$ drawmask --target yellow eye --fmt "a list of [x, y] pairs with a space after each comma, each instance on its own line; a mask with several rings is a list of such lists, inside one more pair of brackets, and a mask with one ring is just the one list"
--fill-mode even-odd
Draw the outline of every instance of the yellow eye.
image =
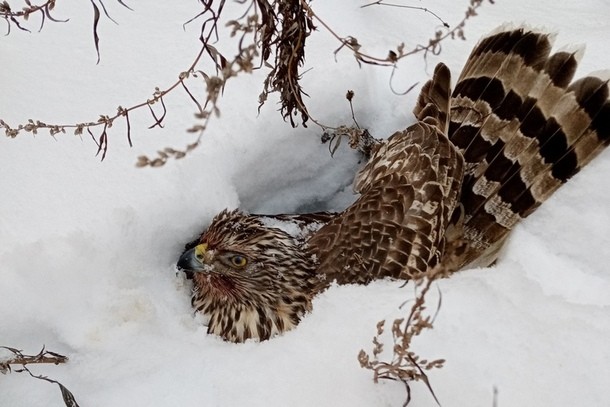
[[241, 255], [235, 255], [230, 258], [230, 260], [232, 265], [236, 267], [245, 267], [247, 263], [247, 258]]

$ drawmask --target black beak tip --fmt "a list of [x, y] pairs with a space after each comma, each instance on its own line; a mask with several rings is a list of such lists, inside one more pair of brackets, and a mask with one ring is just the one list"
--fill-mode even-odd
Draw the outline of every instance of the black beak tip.
[[189, 263], [190, 263], [186, 258], [185, 260], [185, 256], [181, 256], [179, 260], [176, 265], [176, 267], [180, 270], [184, 271], [189, 269]]
[[191, 269], [191, 261], [190, 257], [187, 252], [186, 252], [181, 255], [176, 265], [177, 269], [185, 273], [187, 279], [192, 279], [194, 274], [194, 273]]

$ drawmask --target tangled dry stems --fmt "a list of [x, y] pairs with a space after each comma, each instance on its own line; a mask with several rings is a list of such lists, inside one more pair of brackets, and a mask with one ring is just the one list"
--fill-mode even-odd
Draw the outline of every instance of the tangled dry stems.
[[41, 18], [40, 26], [38, 31], [41, 31], [47, 19], [54, 22], [67, 22], [68, 20], [63, 20], [55, 19], [51, 14], [51, 12], [55, 6], [56, 0], [48, 0], [42, 4], [33, 6], [29, 0], [25, 0], [26, 6], [18, 11], [14, 11], [6, 0], [0, 3], [0, 18], [3, 18], [7, 24], [7, 31], [6, 35], [10, 34], [12, 25], [23, 31], [31, 31], [20, 24], [19, 20], [28, 21], [31, 15], [39, 15]]
[[[0, 118], [0, 126], [8, 137], [15, 138], [23, 132], [35, 134], [45, 128], [52, 137], [72, 130], [74, 135], [81, 136], [85, 131], [97, 144], [97, 155], [104, 159], [108, 150], [109, 132], [117, 118], [126, 120], [128, 143], [132, 145], [129, 112], [146, 107], [150, 111], [153, 122], [149, 128], [162, 127], [167, 112], [163, 98], [177, 88], [182, 88], [197, 108], [196, 116], [200, 121], [187, 131], [198, 134], [197, 138], [183, 149], [167, 148], [157, 151], [157, 157], [139, 156], [136, 166], [163, 166], [169, 158], [180, 159], [198, 146], [211, 118], [219, 116], [219, 101], [228, 80], [242, 73], [249, 73], [256, 69], [268, 69], [259, 98], [259, 110], [272, 92], [279, 95], [281, 116], [293, 126], [312, 121], [335, 140], [340, 140], [342, 135], [364, 130], [356, 126], [329, 125], [320, 122], [310, 115], [304, 99], [307, 95], [301, 84], [307, 39], [316, 29], [315, 24], [319, 24], [336, 38], [340, 45], [335, 54], [344, 49], [350, 50], [358, 63], [388, 66], [395, 68], [398, 61], [413, 54], [422, 53], [425, 59], [428, 53], [437, 54], [441, 51], [441, 42], [448, 38], [464, 38], [463, 29], [467, 20], [474, 16], [484, 0], [472, 0], [461, 22], [452, 29], [439, 17], [445, 28], [436, 31], [426, 45], [418, 44], [409, 49], [404, 42], [392, 48], [384, 58], [364, 52], [364, 47], [355, 36], [340, 36], [316, 13], [307, 0], [247, 0], [240, 2], [243, 12], [239, 18], [225, 20], [225, 0], [199, 0], [203, 10], [185, 24], [201, 21], [200, 38], [201, 48], [190, 67], [179, 73], [176, 82], [165, 88], [156, 87], [151, 97], [144, 102], [126, 108], [119, 106], [115, 114], [101, 114], [97, 120], [70, 124], [53, 124], [31, 119], [26, 123], [13, 126]], [[57, 20], [49, 15], [58, 0], [49, 0], [36, 7], [26, 0], [26, 7], [15, 12], [5, 0], [0, 5], [0, 16], [6, 20], [10, 30], [11, 24], [27, 31], [22, 23], [38, 12], [42, 17], [41, 29], [46, 19], [57, 22], [69, 20]], [[235, 50], [233, 56], [228, 57], [213, 46], [219, 37], [219, 30], [225, 29], [235, 40]], [[94, 42], [99, 61], [100, 54], [97, 27], [102, 12], [113, 21], [101, 0], [91, 0], [94, 13], [93, 28]], [[214, 64], [215, 70], [207, 72], [197, 69], [205, 54]], [[204, 86], [207, 94], [203, 100], [196, 98], [190, 86]], [[379, 0], [363, 6], [400, 6]], [[436, 15], [426, 8], [413, 7], [429, 13]], [[121, 0], [116, 1], [129, 9]]]
[[447, 276], [446, 270], [441, 267], [434, 267], [418, 280], [414, 281], [415, 287], [418, 291], [413, 304], [405, 318], [399, 318], [394, 320], [390, 328], [392, 337], [391, 357], [386, 360], [382, 359], [386, 345], [383, 338], [386, 327], [386, 320], [381, 320], [376, 324], [376, 334], [372, 339], [373, 347], [371, 353], [361, 350], [358, 355], [358, 359], [362, 367], [373, 371], [373, 378], [376, 383], [381, 379], [399, 381], [405, 385], [406, 395], [405, 407], [411, 402], [411, 383], [420, 381], [424, 383], [436, 402], [440, 405], [426, 372], [443, 367], [445, 360], [440, 358], [430, 360], [419, 356], [413, 349], [413, 343], [415, 339], [427, 330], [432, 329], [434, 320], [440, 309], [441, 303], [440, 291], [438, 301], [434, 314], [427, 312], [428, 308], [426, 301], [426, 297], [434, 282], [439, 279]]
[[[34, 355], [23, 354], [21, 350], [15, 348], [4, 346], [0, 346], [0, 348], [8, 350], [14, 355], [7, 359], [0, 359], [0, 373], [5, 374], [13, 372], [18, 373], [26, 372], [33, 378], [57, 384], [60, 389], [64, 403], [68, 407], [79, 407], [73, 394], [61, 383], [42, 375], [36, 375], [32, 373], [26, 365], [33, 364], [56, 364], [65, 363], [69, 360], [67, 357], [57, 353], [45, 350], [44, 346], [38, 354]], [[11, 365], [21, 365], [21, 368], [12, 368]]]

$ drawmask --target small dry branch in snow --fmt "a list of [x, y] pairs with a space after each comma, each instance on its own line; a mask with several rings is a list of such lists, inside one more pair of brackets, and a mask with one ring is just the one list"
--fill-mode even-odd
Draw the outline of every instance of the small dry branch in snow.
[[386, 320], [379, 321], [376, 326], [377, 331], [373, 339], [373, 350], [369, 353], [362, 349], [357, 356], [362, 368], [373, 370], [373, 380], [377, 383], [380, 379], [400, 381], [405, 385], [407, 395], [404, 407], [411, 402], [411, 383], [420, 381], [424, 383], [436, 402], [440, 405], [426, 372], [443, 367], [445, 359], [428, 359], [420, 357], [413, 349], [413, 341], [426, 330], [432, 329], [434, 320], [441, 307], [441, 299], [439, 291], [439, 300], [433, 315], [427, 311], [426, 296], [435, 281], [447, 275], [443, 268], [437, 267], [427, 272], [421, 279], [414, 282], [417, 294], [408, 314], [405, 318], [399, 318], [394, 320], [391, 326], [392, 343], [391, 358], [387, 361], [383, 359], [385, 349], [384, 336], [386, 325]]
[[[32, 373], [26, 365], [35, 364], [56, 364], [65, 363], [69, 360], [67, 357], [57, 353], [45, 350], [44, 346], [38, 354], [34, 355], [25, 355], [21, 350], [14, 348], [0, 345], [0, 349], [6, 350], [7, 356], [0, 354], [0, 373], [6, 374], [12, 372], [21, 373], [26, 372], [33, 378], [53, 383], [58, 385], [60, 389], [66, 407], [79, 407], [73, 395], [64, 385], [57, 381], [41, 375], [36, 375]], [[20, 365], [20, 368], [12, 368], [11, 365]]]

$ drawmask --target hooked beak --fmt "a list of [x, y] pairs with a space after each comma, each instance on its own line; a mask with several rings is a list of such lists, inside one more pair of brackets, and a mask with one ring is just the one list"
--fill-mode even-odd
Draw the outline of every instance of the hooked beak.
[[205, 244], [200, 244], [193, 248], [183, 253], [180, 257], [177, 263], [177, 267], [182, 270], [187, 274], [187, 277], [192, 278], [192, 272], [205, 272], [206, 270], [205, 264], [209, 257], [207, 251], [207, 244], [203, 243]]

